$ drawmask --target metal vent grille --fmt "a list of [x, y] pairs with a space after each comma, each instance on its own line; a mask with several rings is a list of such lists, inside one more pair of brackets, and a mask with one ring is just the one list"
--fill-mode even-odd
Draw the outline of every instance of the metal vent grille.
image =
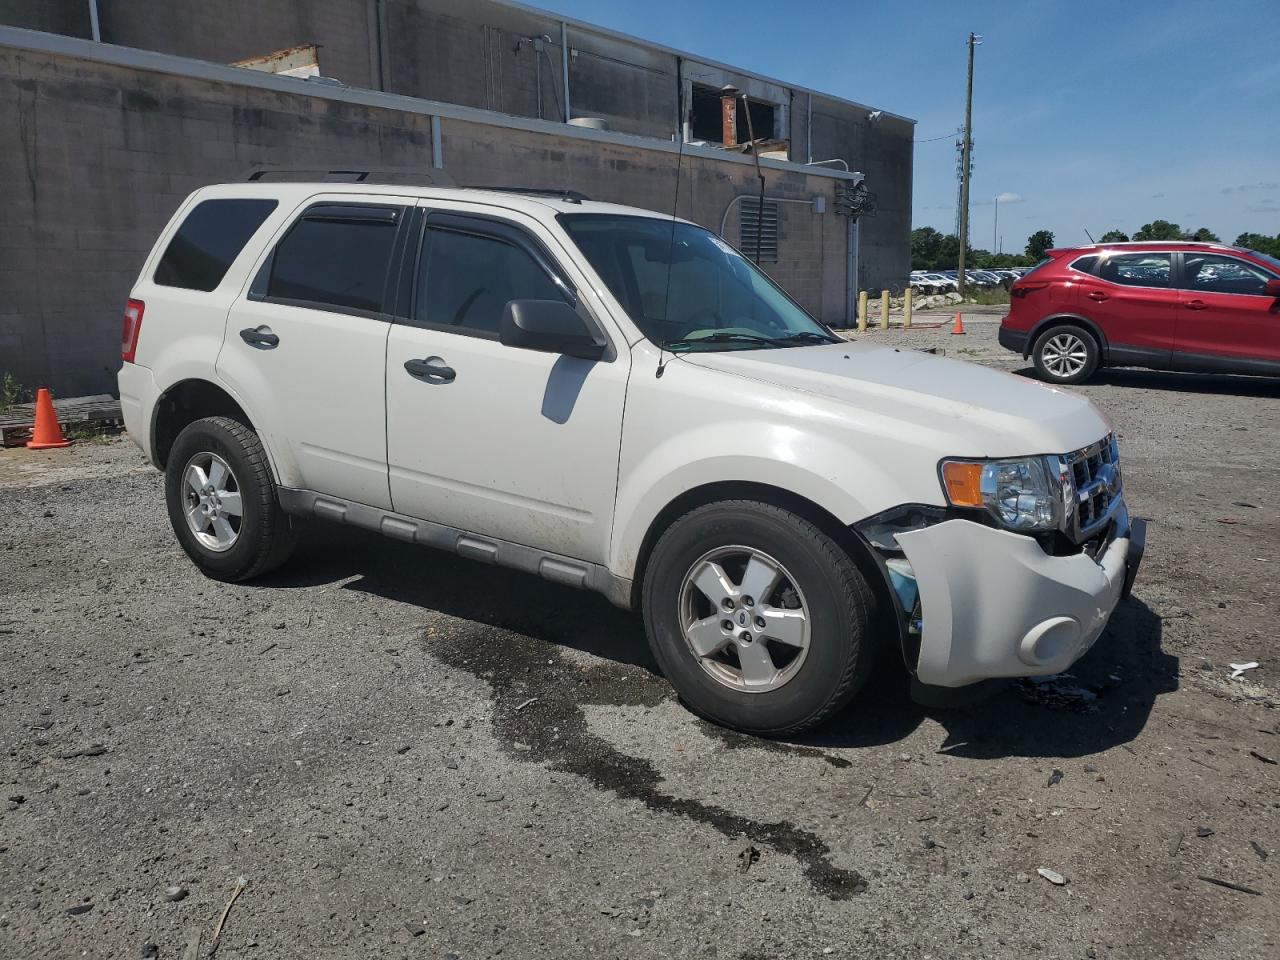
[[739, 248], [748, 258], [755, 260], [757, 256], [757, 239], [759, 243], [759, 262], [777, 262], [779, 245], [779, 206], [777, 202], [765, 200], [762, 209], [759, 200], [748, 199], [742, 202], [740, 209], [740, 225]]

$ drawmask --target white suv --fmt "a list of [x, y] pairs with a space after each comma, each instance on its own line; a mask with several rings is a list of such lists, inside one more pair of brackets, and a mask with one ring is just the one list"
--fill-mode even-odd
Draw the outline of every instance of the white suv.
[[642, 613], [655, 658], [686, 703], [715, 722], [772, 736], [795, 732], [826, 719], [856, 695], [878, 653], [892, 648], [925, 688], [1060, 671], [1090, 648], [1134, 577], [1143, 537], [1124, 509], [1115, 441], [1105, 419], [1087, 400], [997, 371], [890, 346], [847, 342], [813, 319], [733, 247], [701, 227], [672, 217], [563, 195], [360, 184], [259, 182], [205, 187], [187, 199], [157, 241], [126, 306], [119, 390], [129, 432], [166, 476], [168, 511], [180, 545], [208, 576], [237, 581], [265, 574], [289, 555], [294, 517], [322, 517], [595, 591]]

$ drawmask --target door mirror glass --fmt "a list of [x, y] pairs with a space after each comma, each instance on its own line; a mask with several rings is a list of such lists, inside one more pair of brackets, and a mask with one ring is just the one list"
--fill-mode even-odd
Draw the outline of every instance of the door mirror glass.
[[541, 351], [586, 359], [601, 359], [605, 350], [605, 343], [571, 305], [559, 300], [512, 300], [507, 302], [503, 311], [499, 328], [499, 340], [505, 346]]
[[1280, 279], [1268, 279], [1265, 284], [1265, 295], [1273, 297], [1280, 298]]

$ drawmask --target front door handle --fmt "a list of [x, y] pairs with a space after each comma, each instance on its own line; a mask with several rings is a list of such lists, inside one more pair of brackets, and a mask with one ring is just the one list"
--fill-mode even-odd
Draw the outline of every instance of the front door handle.
[[1190, 310], [1204, 310], [1208, 308], [1208, 304], [1201, 300], [1197, 299], [1189, 300], [1183, 305]]
[[410, 359], [404, 363], [404, 367], [411, 376], [428, 383], [445, 384], [453, 382], [456, 377], [456, 372], [453, 368], [446, 365], [441, 357], [433, 356], [425, 359]]
[[1096, 302], [1105, 302], [1108, 298], [1107, 294], [1101, 291], [1090, 291], [1087, 295], [1090, 299]]
[[273, 333], [269, 326], [261, 325], [255, 328], [246, 328], [241, 330], [239, 335], [244, 342], [259, 349], [274, 349], [280, 342], [279, 336]]

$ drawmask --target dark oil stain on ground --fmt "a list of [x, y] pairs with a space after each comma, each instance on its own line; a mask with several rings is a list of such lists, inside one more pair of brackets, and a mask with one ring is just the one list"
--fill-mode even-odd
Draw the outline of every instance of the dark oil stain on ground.
[[[649, 761], [624, 754], [590, 731], [581, 706], [585, 703], [619, 706], [654, 706], [672, 695], [662, 682], [640, 668], [612, 665], [585, 673], [564, 662], [556, 645], [493, 627], [479, 627], [445, 639], [436, 637], [426, 641], [432, 655], [489, 683], [494, 691], [494, 732], [515, 758], [548, 763], [552, 768], [582, 777], [600, 789], [637, 801], [654, 811], [679, 816], [711, 827], [732, 840], [742, 836], [799, 860], [812, 887], [832, 900], [844, 900], [867, 890], [867, 881], [858, 871], [839, 868], [830, 863], [830, 848], [818, 836], [787, 821], [760, 822], [698, 800], [671, 796], [661, 790], [662, 777]], [[750, 746], [815, 756], [840, 767], [849, 762], [815, 749], [770, 743], [715, 729], [723, 742], [734, 748]], [[512, 746], [516, 741], [531, 749], [516, 751]]]

